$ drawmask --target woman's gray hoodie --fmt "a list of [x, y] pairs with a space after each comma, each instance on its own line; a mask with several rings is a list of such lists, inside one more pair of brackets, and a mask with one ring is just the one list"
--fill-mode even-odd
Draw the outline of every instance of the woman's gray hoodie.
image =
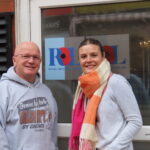
[[0, 83], [0, 150], [56, 150], [57, 148], [56, 143], [57, 145], [57, 107], [56, 102], [51, 92], [48, 87], [47, 87], [39, 81], [39, 76], [36, 77], [36, 81], [32, 84], [24, 80], [18, 76], [15, 72], [12, 66], [7, 73], [3, 74]]

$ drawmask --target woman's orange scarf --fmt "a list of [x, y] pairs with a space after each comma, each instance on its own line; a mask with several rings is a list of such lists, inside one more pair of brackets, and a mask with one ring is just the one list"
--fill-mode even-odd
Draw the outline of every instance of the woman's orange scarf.
[[[72, 115], [72, 126], [71, 135], [69, 141], [69, 149], [72, 150], [94, 150], [97, 140], [97, 135], [95, 130], [96, 118], [97, 109], [100, 103], [103, 93], [104, 92], [109, 78], [111, 74], [110, 65], [110, 64], [105, 58], [95, 71], [85, 74], [79, 77], [78, 85], [76, 91], [74, 101]], [[86, 103], [86, 99], [88, 99], [87, 105]]]

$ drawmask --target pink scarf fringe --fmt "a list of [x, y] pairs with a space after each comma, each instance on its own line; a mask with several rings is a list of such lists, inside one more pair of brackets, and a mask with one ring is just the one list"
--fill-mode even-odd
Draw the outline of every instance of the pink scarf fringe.
[[78, 101], [75, 108], [73, 109], [72, 118], [72, 126], [71, 135], [69, 141], [69, 149], [72, 150], [79, 150], [79, 137], [82, 124], [85, 113], [84, 110], [84, 95], [82, 92], [79, 97]]

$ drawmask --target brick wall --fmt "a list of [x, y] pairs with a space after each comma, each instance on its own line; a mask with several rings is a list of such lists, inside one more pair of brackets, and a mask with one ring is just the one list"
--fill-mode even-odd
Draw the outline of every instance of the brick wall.
[[15, 9], [15, 0], [0, 0], [0, 13], [4, 14], [7, 13], [12, 13], [11, 18], [12, 29], [10, 30], [12, 30], [11, 32], [12, 44], [11, 42], [12, 46], [12, 52], [14, 50], [15, 44], [15, 19], [14, 21], [15, 15], [14, 17]]
[[0, 13], [10, 12], [14, 12], [14, 0], [0, 0]]

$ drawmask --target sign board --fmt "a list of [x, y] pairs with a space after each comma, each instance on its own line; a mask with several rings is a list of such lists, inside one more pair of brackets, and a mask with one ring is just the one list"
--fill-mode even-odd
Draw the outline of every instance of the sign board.
[[[83, 41], [84, 37], [58, 37], [52, 38], [45, 38], [45, 79], [48, 80], [77, 80], [77, 79], [81, 73], [82, 72], [80, 66], [78, 59], [78, 47], [81, 41]], [[129, 75], [130, 68], [129, 61], [129, 35], [127, 34], [121, 34], [119, 35], [109, 35], [93, 36], [89, 36], [87, 37], [98, 39], [102, 44], [104, 48], [106, 54], [106, 58], [110, 61], [112, 67], [112, 71], [115, 73], [119, 73], [125, 76]]]

